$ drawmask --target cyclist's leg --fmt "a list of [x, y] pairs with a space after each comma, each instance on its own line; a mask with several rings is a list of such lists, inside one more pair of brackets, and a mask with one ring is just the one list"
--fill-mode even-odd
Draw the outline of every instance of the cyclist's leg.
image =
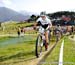
[[60, 39], [60, 32], [56, 34], [56, 41], [57, 43]]
[[45, 31], [45, 33], [46, 43], [48, 43], [48, 31]]
[[48, 33], [49, 32], [45, 31], [45, 35], [46, 43], [45, 48], [47, 51], [48, 47]]

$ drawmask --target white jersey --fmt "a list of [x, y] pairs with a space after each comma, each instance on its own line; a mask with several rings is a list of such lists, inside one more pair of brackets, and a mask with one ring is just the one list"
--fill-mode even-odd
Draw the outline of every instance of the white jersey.
[[[52, 24], [50, 20], [49, 18], [48, 20], [47, 16], [44, 20], [40, 17], [41, 18], [38, 18], [36, 22], [39, 22], [39, 20], [42, 25], [39, 27], [39, 33], [44, 33], [45, 29], [44, 27], [47, 27], [46, 26], [46, 24], [50, 24], [52, 27]], [[42, 26], [43, 24], [44, 26], [43, 28]]]
[[51, 24], [50, 18], [49, 20], [46, 16], [45, 20], [44, 21], [41, 17], [39, 18], [38, 18], [36, 22], [37, 22], [41, 21], [39, 22], [43, 25], [47, 24]]

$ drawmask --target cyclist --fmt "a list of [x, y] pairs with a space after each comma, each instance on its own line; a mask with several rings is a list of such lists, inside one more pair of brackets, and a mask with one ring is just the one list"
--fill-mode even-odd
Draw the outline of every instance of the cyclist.
[[48, 48], [48, 40], [49, 42], [48, 37], [48, 28], [49, 30], [52, 26], [52, 24], [49, 18], [47, 17], [45, 12], [41, 12], [40, 15], [40, 17], [39, 17], [34, 25], [35, 30], [36, 29], [36, 25], [39, 24], [40, 26], [39, 31], [40, 33], [44, 33], [45, 34], [46, 44], [45, 42], [46, 46], [45, 44], [45, 50], [49, 49]]
[[56, 38], [59, 38], [55, 41], [58, 41], [61, 37], [62, 31], [61, 33], [61, 28], [59, 24], [57, 24], [55, 28], [55, 32]]
[[18, 26], [17, 31], [18, 37], [20, 37], [21, 30], [20, 26]]

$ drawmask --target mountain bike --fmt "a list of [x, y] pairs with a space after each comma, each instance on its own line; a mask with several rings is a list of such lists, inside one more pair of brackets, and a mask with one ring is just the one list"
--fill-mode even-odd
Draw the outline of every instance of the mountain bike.
[[[46, 44], [45, 34], [43, 33], [39, 33], [36, 40], [36, 47], [35, 45], [36, 49], [35, 47], [35, 53], [37, 58], [41, 56], [43, 50], [43, 46], [46, 48], [44, 49], [48, 49], [48, 44]], [[48, 29], [48, 40], [50, 44], [50, 31]], [[45, 31], [44, 30], [44, 32], [45, 32]]]

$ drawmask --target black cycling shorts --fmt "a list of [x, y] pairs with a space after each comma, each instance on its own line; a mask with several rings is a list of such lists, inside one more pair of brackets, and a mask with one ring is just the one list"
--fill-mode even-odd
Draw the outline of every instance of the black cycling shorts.
[[48, 26], [48, 24], [44, 24], [46, 25], [41, 25], [45, 30]]
[[45, 30], [48, 26], [48, 24], [44, 24], [43, 26], [39, 20], [37, 25], [40, 26], [42, 26]]

